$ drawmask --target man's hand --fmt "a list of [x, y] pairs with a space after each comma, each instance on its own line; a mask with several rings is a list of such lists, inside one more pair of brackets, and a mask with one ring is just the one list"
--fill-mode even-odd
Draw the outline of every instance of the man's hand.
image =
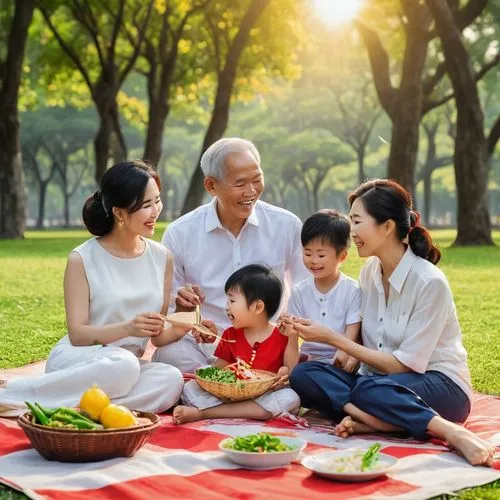
[[205, 300], [205, 295], [202, 291], [199, 285], [191, 285], [190, 283], [186, 283], [186, 285], [178, 290], [177, 296], [175, 300], [176, 306], [176, 312], [189, 312], [195, 310], [196, 306], [202, 305]]
[[[203, 333], [193, 329], [192, 334], [195, 339], [197, 343], [213, 343], [216, 339], [216, 337]], [[207, 328], [211, 331], [216, 335], [218, 335], [217, 327], [213, 321], [207, 319], [201, 320], [201, 324]]]

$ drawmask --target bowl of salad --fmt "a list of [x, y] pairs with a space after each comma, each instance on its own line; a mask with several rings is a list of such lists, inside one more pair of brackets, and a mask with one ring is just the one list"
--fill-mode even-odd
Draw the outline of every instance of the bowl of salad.
[[230, 437], [223, 440], [219, 443], [219, 449], [224, 453], [227, 458], [236, 463], [245, 467], [255, 469], [264, 469], [282, 467], [289, 464], [298, 457], [301, 452], [306, 446], [307, 442], [299, 438], [284, 436], [278, 436], [267, 433], [258, 433], [242, 436]]
[[381, 445], [376, 443], [367, 449], [356, 449], [342, 450], [322, 453], [305, 457], [301, 462], [303, 466], [318, 475], [326, 478], [341, 481], [349, 481], [358, 482], [371, 480], [386, 475], [397, 464], [398, 460], [391, 456], [380, 452]]

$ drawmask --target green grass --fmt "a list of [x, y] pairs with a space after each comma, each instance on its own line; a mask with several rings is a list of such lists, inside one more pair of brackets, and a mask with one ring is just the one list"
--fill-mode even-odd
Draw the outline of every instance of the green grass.
[[[0, 240], [0, 330], [2, 338], [0, 345], [0, 368], [11, 368], [45, 358], [56, 341], [66, 333], [62, 283], [66, 259], [69, 251], [88, 238], [88, 233], [82, 230], [62, 230], [58, 231], [29, 231], [23, 241]], [[454, 239], [454, 230], [441, 230], [432, 233], [443, 252], [440, 268], [446, 273], [453, 291], [468, 353], [474, 388], [481, 392], [500, 395], [500, 309], [497, 304], [500, 293], [500, 247], [476, 248], [448, 248]], [[490, 485], [460, 492], [456, 498], [467, 500], [500, 498], [500, 480]], [[343, 270], [351, 276], [357, 276], [362, 262], [351, 249], [349, 258]], [[25, 497], [21, 494], [0, 486], [0, 499]], [[165, 226], [159, 226], [154, 239], [160, 239]], [[500, 230], [494, 233], [495, 241], [500, 245]]]

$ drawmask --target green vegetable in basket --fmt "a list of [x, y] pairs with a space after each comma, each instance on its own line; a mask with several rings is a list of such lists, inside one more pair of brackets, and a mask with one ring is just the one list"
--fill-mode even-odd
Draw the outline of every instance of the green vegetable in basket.
[[260, 433], [256, 434], [252, 434], [245, 436], [236, 437], [223, 446], [226, 448], [241, 451], [260, 453], [268, 453], [275, 452], [290, 451], [294, 449], [294, 447], [289, 446], [284, 443], [277, 437], [267, 433]]
[[378, 453], [381, 447], [381, 443], [375, 443], [369, 448], [362, 458], [361, 467], [361, 471], [365, 471], [370, 469], [375, 463], [378, 459]]
[[33, 415], [36, 423], [47, 426], [56, 427], [66, 427], [80, 429], [98, 430], [103, 428], [103, 426], [89, 419], [82, 414], [70, 408], [62, 407], [55, 409], [46, 409], [36, 402], [33, 404], [25, 402], [26, 406], [29, 408]]
[[40, 409], [28, 402], [25, 402], [26, 405], [31, 412], [35, 420], [35, 423], [38, 423], [42, 425], [48, 425], [50, 421], [49, 419]]
[[208, 381], [218, 382], [225, 383], [233, 383], [237, 381], [236, 375], [233, 371], [221, 369], [216, 367], [209, 367], [205, 368], [201, 368], [196, 371], [196, 375], [201, 378]]

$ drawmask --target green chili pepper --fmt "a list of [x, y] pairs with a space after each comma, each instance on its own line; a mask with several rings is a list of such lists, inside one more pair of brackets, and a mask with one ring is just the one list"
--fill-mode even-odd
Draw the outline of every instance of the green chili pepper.
[[369, 470], [371, 466], [375, 463], [378, 458], [378, 453], [381, 447], [381, 443], [376, 443], [371, 446], [363, 456], [361, 466], [361, 471]]
[[53, 409], [48, 409], [44, 407], [43, 407], [37, 402], [36, 401], [34, 405], [43, 413], [49, 418], [55, 413], [59, 410], [59, 408]]
[[87, 423], [95, 424], [95, 422], [87, 417], [85, 415], [70, 408], [64, 407], [62, 407], [58, 409], [59, 414], [60, 413], [65, 414], [74, 418], [83, 420], [89, 422]]
[[26, 402], [25, 403], [27, 407], [28, 407], [35, 419], [35, 423], [37, 422], [41, 424], [42, 425], [47, 425], [49, 422], [49, 418], [40, 410], [35, 406], [30, 403]]

